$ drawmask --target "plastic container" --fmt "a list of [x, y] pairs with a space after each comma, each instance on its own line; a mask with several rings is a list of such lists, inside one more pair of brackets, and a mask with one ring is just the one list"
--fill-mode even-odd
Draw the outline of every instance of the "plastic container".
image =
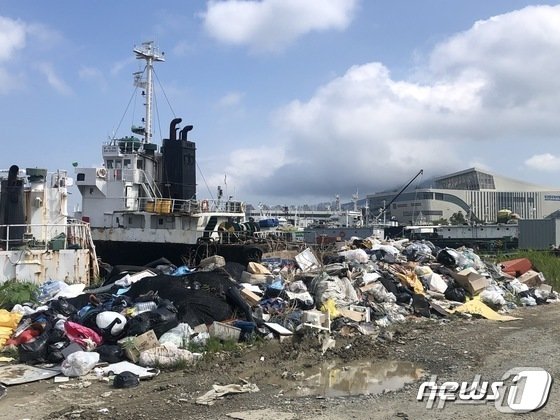
[[133, 310], [136, 315], [145, 312], [151, 311], [157, 309], [157, 305], [155, 302], [151, 301], [146, 301], [148, 302], [139, 302], [133, 305]]
[[227, 324], [215, 321], [209, 328], [209, 332], [210, 336], [218, 338], [222, 340], [226, 340], [239, 341], [240, 336], [241, 332], [241, 329]]

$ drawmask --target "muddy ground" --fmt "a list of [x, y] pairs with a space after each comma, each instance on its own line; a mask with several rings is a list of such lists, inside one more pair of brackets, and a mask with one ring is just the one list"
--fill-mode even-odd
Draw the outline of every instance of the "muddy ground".
[[[472, 380], [475, 374], [481, 374], [483, 380], [498, 381], [506, 370], [519, 366], [535, 366], [544, 368], [555, 378], [560, 378], [559, 352], [560, 348], [560, 304], [555, 303], [531, 308], [520, 308], [511, 314], [523, 319], [503, 323], [481, 319], [454, 318], [448, 321], [412, 318], [406, 323], [390, 328], [379, 336], [336, 337], [336, 346], [323, 354], [321, 345], [315, 336], [295, 337], [292, 342], [275, 342], [260, 343], [238, 351], [217, 354], [203, 360], [198, 365], [174, 371], [164, 371], [154, 379], [142, 381], [138, 387], [129, 389], [115, 389], [108, 383], [93, 380], [86, 389], [61, 389], [52, 379], [29, 384], [9, 387], [6, 396], [0, 400], [0, 417], [8, 419], [227, 419], [231, 413], [244, 413], [232, 418], [263, 419], [434, 419], [501, 418], [514, 417], [497, 411], [493, 404], [463, 405], [448, 402], [443, 409], [428, 409], [425, 402], [417, 402], [416, 397], [421, 380], [434, 374], [438, 375], [438, 382]], [[242, 384], [244, 380], [257, 385], [259, 392], [227, 395], [210, 406], [196, 404], [196, 399], [211, 389], [213, 384]], [[548, 403], [539, 412], [526, 414], [521, 418], [558, 419], [560, 411], [560, 397], [557, 384], [553, 383]], [[376, 393], [379, 389], [364, 386], [369, 377], [384, 373], [389, 379], [380, 386], [388, 389], [404, 380], [414, 381], [395, 391]], [[304, 378], [313, 373], [321, 380], [319, 388], [311, 392]], [[339, 396], [357, 391], [368, 390], [375, 393], [367, 395]], [[69, 383], [78, 386], [85, 382], [73, 378]]]

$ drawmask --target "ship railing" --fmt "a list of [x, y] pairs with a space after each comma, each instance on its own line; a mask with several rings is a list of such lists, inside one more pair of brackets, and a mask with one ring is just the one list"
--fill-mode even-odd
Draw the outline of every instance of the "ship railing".
[[243, 216], [245, 213], [245, 203], [236, 201], [210, 200], [198, 200], [194, 199], [190, 200], [165, 198], [148, 198], [144, 197], [139, 199], [139, 210], [160, 214], [183, 213], [191, 214], [204, 213], [229, 213], [233, 216]]
[[64, 249], [85, 249], [90, 247], [88, 239], [89, 223], [74, 219], [68, 219], [67, 223], [51, 224], [20, 224], [0, 225], [0, 250], [5, 251], [25, 249], [53, 250], [54, 251]]

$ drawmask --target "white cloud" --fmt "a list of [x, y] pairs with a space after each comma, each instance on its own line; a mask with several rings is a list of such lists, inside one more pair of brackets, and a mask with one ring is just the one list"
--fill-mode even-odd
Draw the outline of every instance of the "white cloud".
[[98, 85], [102, 89], [107, 89], [107, 82], [103, 74], [99, 69], [91, 67], [83, 66], [79, 70], [78, 75], [82, 80], [91, 81]]
[[[422, 168], [426, 177], [468, 168], [485, 149], [485, 144], [505, 144], [510, 147], [536, 140], [555, 140], [560, 129], [558, 114], [560, 96], [560, 6], [531, 7], [478, 22], [470, 29], [454, 36], [435, 47], [425, 65], [411, 79], [395, 80], [383, 64], [374, 62], [353, 66], [343, 75], [322, 86], [308, 99], [295, 99], [274, 113], [275, 129], [286, 141], [277, 145], [282, 148], [282, 157], [267, 178], [266, 173], [243, 183], [252, 187], [252, 194], [332, 196], [336, 194], [349, 195], [355, 190], [371, 192], [403, 183]], [[525, 162], [530, 168], [550, 170], [560, 168], [560, 159], [552, 155], [538, 155]], [[264, 3], [257, 6], [236, 3], [229, 7], [264, 7]], [[246, 39], [245, 33], [240, 29], [238, 40]], [[489, 156], [485, 156], [491, 166], [495, 161]], [[286, 160], [286, 156], [296, 156], [298, 160]]]
[[219, 99], [218, 104], [220, 107], [227, 108], [237, 106], [240, 104], [243, 98], [244, 94], [241, 92], [230, 92]]
[[14, 52], [25, 47], [26, 39], [26, 26], [23, 22], [0, 16], [0, 61], [6, 61], [12, 58]]
[[51, 87], [55, 89], [58, 92], [64, 95], [68, 95], [72, 94], [72, 89], [59, 77], [51, 63], [39, 63], [38, 66], [39, 71], [47, 78], [47, 81]]
[[554, 155], [550, 153], [546, 153], [544, 154], [534, 155], [525, 161], [525, 165], [534, 170], [550, 172], [556, 171], [560, 171], [560, 157]]
[[356, 6], [356, 0], [267, 0], [258, 1], [232, 0], [230, 1], [209, 1], [206, 12], [202, 15], [206, 30], [212, 37], [224, 43], [236, 45], [247, 45], [257, 51], [275, 51], [283, 49], [299, 37], [313, 31], [342, 30], [346, 28], [352, 19]]

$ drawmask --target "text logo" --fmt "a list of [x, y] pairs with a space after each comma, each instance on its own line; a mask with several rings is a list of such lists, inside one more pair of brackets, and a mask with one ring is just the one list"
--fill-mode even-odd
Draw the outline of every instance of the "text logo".
[[535, 411], [543, 407], [547, 403], [552, 383], [552, 377], [546, 370], [536, 367], [515, 367], [504, 373], [500, 381], [481, 381], [481, 375], [476, 375], [471, 382], [454, 382], [450, 381], [437, 384], [437, 375], [432, 375], [430, 379], [420, 385], [417, 396], [417, 401], [427, 401], [426, 408], [432, 408], [437, 400], [436, 408], [443, 408], [447, 400], [459, 404], [484, 404], [493, 400], [496, 409], [503, 413], [525, 413]]

